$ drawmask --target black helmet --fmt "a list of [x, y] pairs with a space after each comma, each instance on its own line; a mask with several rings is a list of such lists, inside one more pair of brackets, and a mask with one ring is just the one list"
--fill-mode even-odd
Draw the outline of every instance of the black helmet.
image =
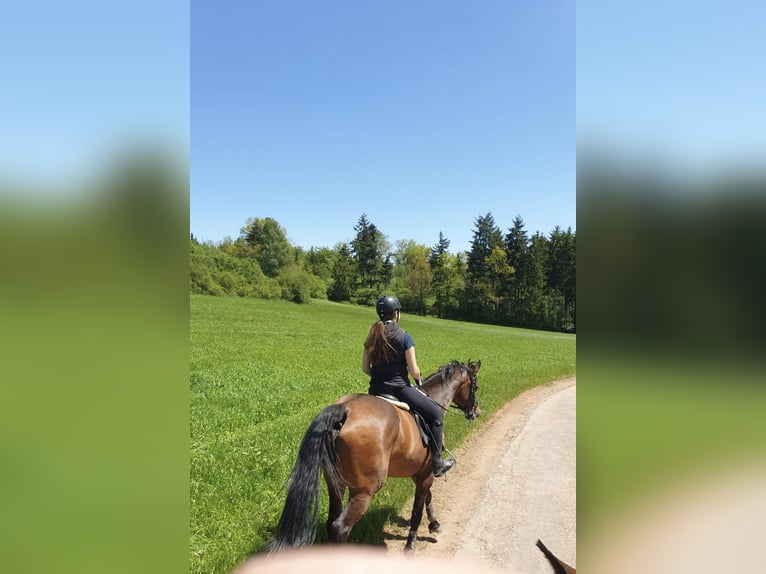
[[402, 309], [399, 301], [396, 297], [390, 296], [383, 296], [378, 299], [376, 305], [376, 310], [379, 317], [383, 319], [383, 315], [392, 314], [396, 311]]

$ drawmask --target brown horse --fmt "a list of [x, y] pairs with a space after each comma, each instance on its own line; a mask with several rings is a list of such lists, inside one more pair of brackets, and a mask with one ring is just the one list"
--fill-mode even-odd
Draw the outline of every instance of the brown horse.
[[539, 538], [536, 543], [536, 545], [543, 553], [546, 557], [554, 570], [555, 574], [576, 574], [576, 569], [561, 560], [552, 553]]
[[[415, 482], [415, 495], [406, 550], [413, 550], [425, 505], [429, 520], [429, 532], [437, 531], [440, 526], [432, 509], [430, 489], [434, 479], [429, 449], [424, 445], [412, 414], [379, 397], [363, 394], [348, 394], [326, 407], [314, 418], [302, 440], [296, 462], [290, 474], [285, 505], [276, 532], [266, 548], [272, 552], [313, 543], [319, 518], [320, 469], [327, 485], [330, 499], [327, 527], [329, 540], [334, 543], [346, 542], [351, 529], [366, 512], [373, 497], [385, 484], [387, 477], [409, 477]], [[446, 411], [453, 402], [470, 421], [479, 416], [476, 376], [482, 361], [465, 363], [453, 362], [444, 366], [425, 380], [421, 389]], [[347, 489], [350, 497], [344, 509], [343, 501]]]

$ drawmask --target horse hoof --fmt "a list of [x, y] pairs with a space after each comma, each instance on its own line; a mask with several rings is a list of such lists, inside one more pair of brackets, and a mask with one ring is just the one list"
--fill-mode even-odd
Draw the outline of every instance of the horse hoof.
[[417, 539], [417, 533], [411, 531], [409, 534], [405, 545], [404, 552], [410, 552], [414, 550], [414, 545]]
[[438, 521], [434, 521], [429, 524], [428, 529], [429, 529], [429, 533], [439, 532], [440, 528], [440, 524]]

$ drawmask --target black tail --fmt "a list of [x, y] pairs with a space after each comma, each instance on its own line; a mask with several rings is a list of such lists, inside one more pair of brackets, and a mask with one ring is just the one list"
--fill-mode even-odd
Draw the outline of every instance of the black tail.
[[323, 470], [332, 484], [338, 484], [339, 476], [335, 446], [335, 439], [346, 418], [346, 408], [340, 405], [331, 405], [326, 407], [315, 417], [305, 434], [300, 446], [296, 462], [290, 474], [285, 505], [273, 538], [266, 546], [266, 551], [275, 552], [299, 546], [312, 544], [315, 540], [320, 502], [320, 469]]
[[576, 569], [563, 562], [559, 559], [538, 539], [536, 545], [543, 553], [547, 558], [556, 574], [572, 574], [576, 572]]

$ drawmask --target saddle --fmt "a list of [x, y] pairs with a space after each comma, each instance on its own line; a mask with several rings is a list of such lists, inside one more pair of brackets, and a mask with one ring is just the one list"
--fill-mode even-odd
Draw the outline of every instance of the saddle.
[[430, 438], [429, 428], [422, 416], [418, 413], [410, 408], [408, 404], [398, 400], [395, 396], [384, 394], [382, 395], [373, 395], [379, 398], [387, 401], [396, 407], [409, 412], [413, 415], [424, 447], [428, 447]]

